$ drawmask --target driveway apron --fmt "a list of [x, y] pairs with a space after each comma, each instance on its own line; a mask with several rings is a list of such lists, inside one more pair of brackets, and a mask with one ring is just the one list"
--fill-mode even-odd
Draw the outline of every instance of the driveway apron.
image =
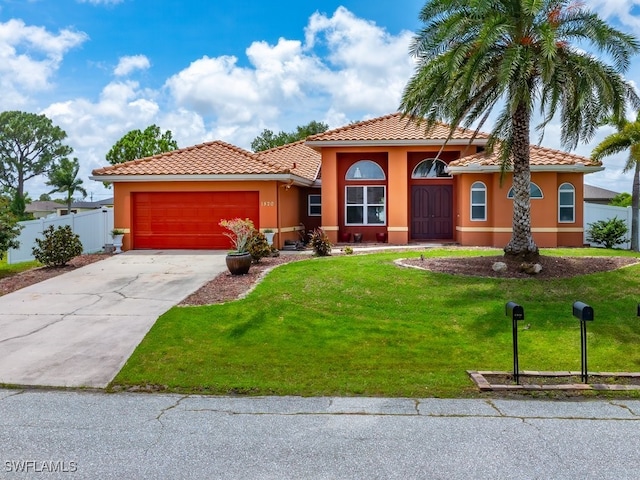
[[206, 251], [130, 251], [92, 264], [0, 297], [0, 383], [18, 385], [104, 388], [115, 376], [160, 315], [178, 303], [226, 268], [224, 252]]

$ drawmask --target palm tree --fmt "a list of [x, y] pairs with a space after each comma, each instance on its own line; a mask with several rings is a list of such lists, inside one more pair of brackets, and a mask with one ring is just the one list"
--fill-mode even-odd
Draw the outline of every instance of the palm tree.
[[45, 184], [55, 188], [48, 193], [66, 193], [67, 209], [67, 214], [71, 213], [71, 206], [73, 199], [73, 195], [77, 192], [83, 193], [83, 198], [87, 196], [87, 192], [82, 186], [83, 180], [77, 178], [79, 167], [79, 162], [77, 158], [70, 160], [67, 158], [62, 158], [58, 164], [49, 172], [49, 179]]
[[600, 160], [604, 157], [629, 150], [629, 157], [623, 171], [628, 173], [633, 167], [634, 173], [632, 191], [632, 215], [631, 238], [631, 249], [635, 251], [639, 250], [639, 238], [638, 218], [640, 202], [640, 111], [635, 121], [630, 122], [625, 119], [611, 120], [610, 123], [617, 127], [618, 131], [608, 136], [594, 148], [591, 157], [596, 160]]
[[[622, 75], [629, 65], [630, 56], [639, 50], [640, 45], [635, 38], [614, 29], [578, 3], [558, 0], [428, 0], [419, 17], [425, 26], [414, 39], [410, 51], [417, 59], [417, 69], [404, 90], [400, 108], [404, 114], [426, 123], [427, 130], [440, 120], [449, 123], [452, 131], [458, 127], [481, 129], [497, 107], [499, 111], [487, 146], [488, 151], [498, 148], [503, 174], [512, 169], [514, 194], [512, 237], [505, 249], [505, 255], [530, 259], [538, 257], [538, 250], [531, 233], [529, 185], [530, 181], [529, 151], [531, 120], [537, 103], [543, 120], [537, 127], [542, 138], [545, 126], [559, 113], [561, 125], [561, 140], [564, 147], [572, 150], [580, 140], [589, 141], [605, 116], [623, 117], [627, 99], [637, 105], [640, 101]], [[587, 45], [610, 56], [612, 66], [581, 49]], [[573, 47], [570, 42], [580, 43], [581, 48]]]

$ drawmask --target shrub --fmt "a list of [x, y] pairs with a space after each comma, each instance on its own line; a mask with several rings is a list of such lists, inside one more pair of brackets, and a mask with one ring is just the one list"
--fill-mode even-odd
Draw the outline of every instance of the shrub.
[[601, 220], [588, 224], [588, 234], [587, 239], [589, 242], [593, 242], [604, 245], [607, 248], [611, 248], [615, 245], [629, 241], [625, 237], [628, 231], [625, 221], [624, 221], [615, 217], [613, 219]]
[[313, 249], [315, 255], [320, 256], [327, 256], [331, 254], [332, 245], [327, 235], [323, 230], [318, 228], [314, 230], [309, 234], [310, 240], [311, 245]]
[[354, 253], [354, 251], [352, 247], [348, 246], [346, 246], [343, 251], [345, 255], [350, 255]]
[[43, 238], [35, 240], [37, 246], [32, 248], [32, 253], [39, 262], [47, 266], [62, 266], [75, 257], [82, 253], [83, 247], [79, 236], [73, 232], [70, 226], [61, 226], [56, 229], [50, 225], [43, 233]]
[[14, 216], [5, 211], [0, 214], [0, 260], [4, 258], [4, 253], [11, 248], [19, 248], [19, 243], [17, 239], [23, 226], [17, 224]]
[[263, 258], [271, 255], [271, 247], [268, 242], [264, 234], [254, 229], [254, 232], [250, 239], [248, 243], [248, 250], [251, 255], [254, 262], [257, 263]]

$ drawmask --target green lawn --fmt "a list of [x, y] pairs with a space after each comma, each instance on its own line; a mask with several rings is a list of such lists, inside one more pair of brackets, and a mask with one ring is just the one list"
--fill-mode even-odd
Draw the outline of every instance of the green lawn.
[[5, 253], [0, 261], [0, 279], [35, 267], [40, 266], [39, 262], [35, 261], [23, 262], [15, 264], [7, 264], [7, 258]]
[[[336, 395], [464, 397], [478, 394], [465, 370], [510, 370], [512, 366], [511, 321], [505, 315], [505, 302], [512, 300], [523, 305], [530, 329], [519, 332], [520, 368], [524, 370], [580, 370], [580, 325], [572, 315], [572, 303], [578, 299], [593, 306], [596, 320], [588, 325], [589, 371], [640, 371], [640, 319], [635, 315], [640, 295], [640, 265], [616, 271], [558, 280], [521, 279], [517, 280], [462, 277], [397, 267], [392, 260], [408, 256], [497, 255], [498, 251], [456, 249], [317, 258], [288, 264], [276, 269], [244, 300], [206, 307], [173, 308], [157, 322], [114, 381], [113, 385], [163, 385], [170, 390], [219, 394]], [[548, 255], [634, 255], [626, 252], [592, 249], [544, 251]]]

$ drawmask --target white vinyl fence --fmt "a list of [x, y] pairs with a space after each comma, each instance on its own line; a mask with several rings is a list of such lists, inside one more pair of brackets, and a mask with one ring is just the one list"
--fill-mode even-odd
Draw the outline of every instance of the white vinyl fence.
[[112, 243], [110, 233], [114, 226], [113, 208], [105, 208], [85, 212], [21, 222], [18, 222], [24, 227], [18, 239], [20, 245], [18, 249], [9, 249], [7, 259], [9, 264], [33, 260], [32, 248], [36, 245], [35, 240], [42, 237], [43, 231], [53, 224], [54, 229], [59, 226], [70, 225], [73, 231], [80, 236], [84, 253], [92, 253], [102, 251], [105, 244]]
[[[630, 239], [631, 235], [631, 228], [632, 214], [631, 207], [619, 207], [589, 203], [584, 203], [584, 243], [598, 246], [598, 244], [594, 244], [587, 241], [589, 224], [601, 220], [607, 220], [617, 218], [625, 221], [628, 229], [627, 239]], [[629, 249], [630, 247], [630, 241], [616, 245], [616, 248]]]

